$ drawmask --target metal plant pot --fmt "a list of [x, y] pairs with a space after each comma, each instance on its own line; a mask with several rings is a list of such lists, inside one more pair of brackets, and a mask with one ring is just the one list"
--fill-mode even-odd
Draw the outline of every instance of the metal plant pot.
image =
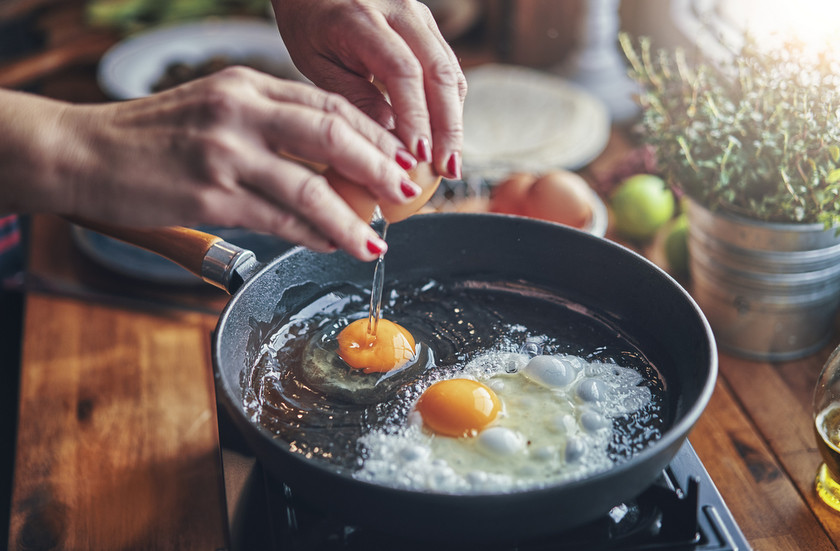
[[732, 353], [752, 359], [771, 361], [785, 361], [805, 356], [821, 348], [832, 335], [836, 311], [840, 302], [840, 236], [818, 224], [771, 223], [753, 220], [722, 212], [712, 212], [693, 202], [688, 202], [690, 266], [694, 298], [709, 320], [719, 345]]

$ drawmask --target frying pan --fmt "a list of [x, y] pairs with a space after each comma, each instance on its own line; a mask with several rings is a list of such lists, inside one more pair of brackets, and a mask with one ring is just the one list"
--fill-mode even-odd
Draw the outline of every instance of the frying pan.
[[536, 490], [476, 495], [455, 495], [396, 489], [358, 480], [289, 450], [289, 446], [249, 420], [242, 407], [241, 373], [255, 362], [266, 329], [283, 313], [295, 312], [325, 289], [348, 282], [363, 286], [371, 281], [372, 265], [354, 260], [344, 253], [320, 254], [298, 247], [261, 266], [250, 252], [205, 235], [196, 237], [178, 230], [163, 239], [157, 231], [107, 232], [165, 255], [234, 295], [221, 315], [212, 342], [217, 398], [270, 476], [286, 483], [297, 497], [347, 522], [428, 540], [516, 542], [560, 532], [604, 515], [614, 506], [645, 491], [674, 456], [711, 397], [717, 373], [717, 352], [709, 324], [689, 294], [664, 272], [639, 255], [615, 243], [572, 228], [530, 219], [505, 215], [453, 213], [416, 215], [389, 228], [389, 251], [386, 258], [388, 279], [410, 281], [445, 277], [526, 283], [584, 306], [635, 344], [659, 371], [666, 389], [666, 425], [659, 439], [611, 469], [589, 477]]

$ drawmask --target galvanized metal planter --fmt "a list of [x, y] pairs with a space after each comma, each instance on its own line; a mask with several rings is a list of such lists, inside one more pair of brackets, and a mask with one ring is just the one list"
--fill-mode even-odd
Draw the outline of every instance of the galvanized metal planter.
[[692, 294], [711, 324], [718, 344], [729, 352], [748, 358], [769, 361], [790, 360], [805, 356], [821, 348], [832, 335], [840, 298], [840, 238], [821, 224], [766, 223], [719, 212], [711, 212], [693, 202], [688, 202], [689, 242]]

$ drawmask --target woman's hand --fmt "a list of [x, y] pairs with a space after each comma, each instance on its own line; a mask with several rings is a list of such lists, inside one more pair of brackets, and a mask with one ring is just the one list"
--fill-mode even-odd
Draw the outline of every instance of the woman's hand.
[[[273, 0], [277, 23], [289, 51], [297, 67], [318, 86], [342, 95], [384, 126], [392, 127], [418, 160], [433, 162], [439, 174], [451, 178], [460, 178], [463, 133], [462, 112], [466, 81], [455, 56], [441, 35], [427, 7], [415, 0]], [[374, 78], [385, 87], [390, 103], [373, 82]]]
[[0, 211], [34, 212], [43, 211], [74, 215], [115, 224], [139, 226], [208, 224], [243, 227], [270, 233], [321, 252], [341, 248], [361, 260], [374, 260], [387, 246], [367, 224], [354, 213], [319, 174], [281, 156], [277, 152], [330, 166], [352, 181], [362, 182], [380, 199], [403, 204], [420, 192], [404, 170], [417, 164], [398, 139], [343, 98], [306, 84], [279, 80], [239, 66], [147, 98], [104, 105], [71, 105], [21, 93], [0, 91], [0, 118], [6, 126], [0, 149], [0, 163], [8, 179], [1, 183]]

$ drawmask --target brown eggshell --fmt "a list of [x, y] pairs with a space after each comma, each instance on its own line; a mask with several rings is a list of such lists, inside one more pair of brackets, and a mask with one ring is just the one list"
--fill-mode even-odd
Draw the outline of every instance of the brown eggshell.
[[489, 205], [489, 211], [496, 213], [520, 215], [524, 215], [525, 199], [528, 194], [531, 187], [537, 180], [537, 176], [532, 174], [522, 173], [515, 173], [502, 180], [493, 188]]
[[[413, 170], [408, 172], [411, 179], [421, 187], [422, 193], [409, 203], [404, 204], [384, 203], [380, 204], [380, 208], [386, 220], [393, 223], [403, 220], [416, 212], [429, 200], [436, 190], [441, 180], [429, 163], [421, 163]], [[330, 168], [323, 174], [333, 188], [363, 220], [370, 221], [378, 201], [376, 197], [366, 188], [354, 182], [349, 180]]]
[[401, 221], [415, 213], [424, 205], [428, 202], [437, 189], [441, 181], [441, 176], [438, 175], [430, 163], [419, 163], [415, 169], [408, 171], [410, 177], [422, 190], [421, 194], [410, 202], [405, 204], [381, 203], [380, 208], [386, 220], [392, 223]]
[[523, 209], [523, 215], [531, 217], [551, 221], [578, 228], [584, 228], [593, 215], [589, 199], [589, 187], [585, 180], [575, 173], [563, 170], [549, 172], [538, 179], [528, 190]]

